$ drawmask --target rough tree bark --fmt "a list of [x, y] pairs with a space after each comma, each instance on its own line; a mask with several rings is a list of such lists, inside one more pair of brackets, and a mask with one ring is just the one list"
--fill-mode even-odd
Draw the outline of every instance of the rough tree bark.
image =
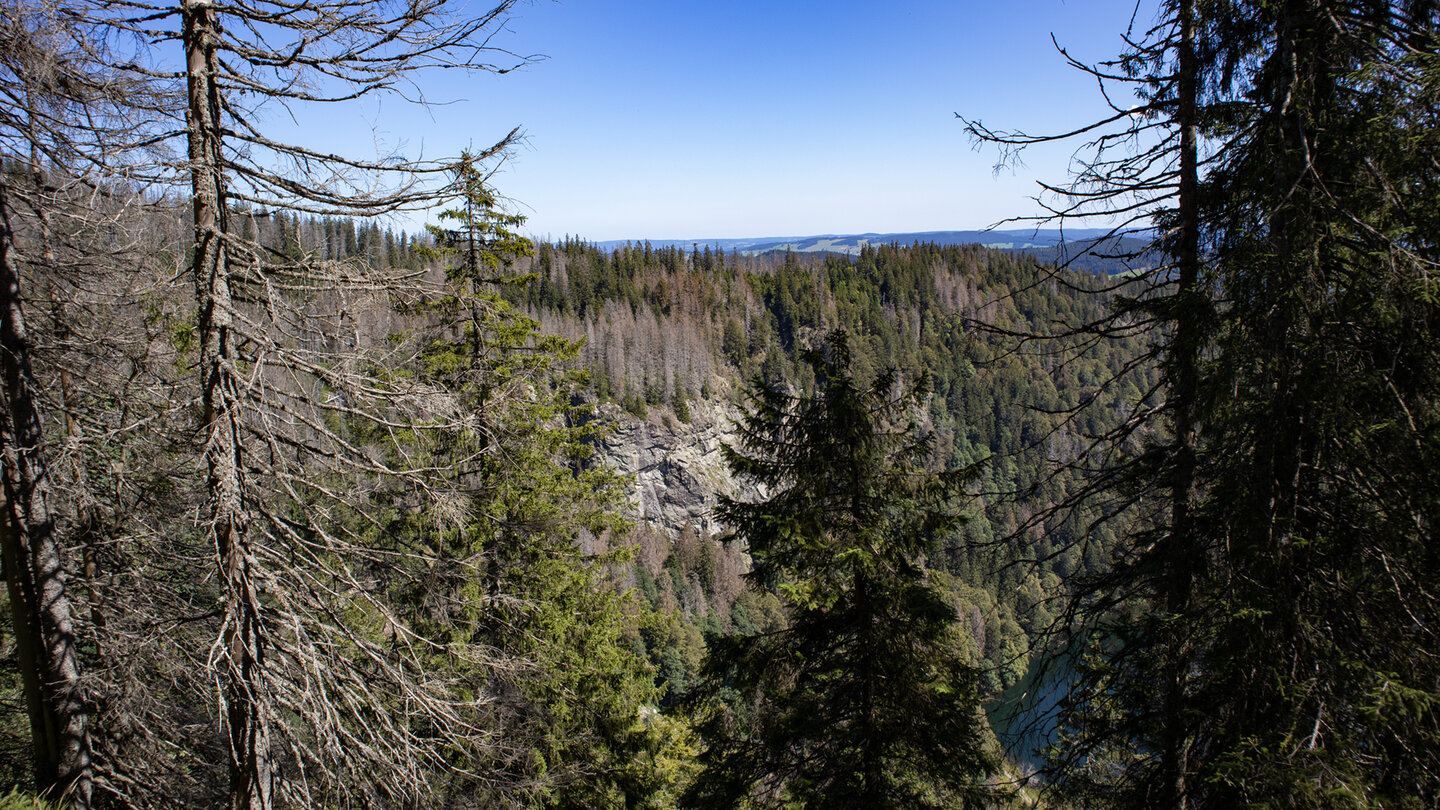
[[88, 712], [84, 703], [70, 601], [55, 516], [51, 507], [51, 486], [21, 294], [21, 280], [14, 252], [14, 236], [9, 217], [9, 190], [5, 179], [0, 177], [0, 364], [4, 377], [5, 413], [0, 428], [0, 451], [3, 455], [5, 508], [3, 538], [7, 575], [34, 742], [36, 787], [43, 795], [81, 809], [90, 805], [92, 782]]
[[183, 0], [184, 45], [186, 53], [187, 121], [193, 202], [194, 242], [191, 268], [198, 308], [203, 407], [204, 450], [207, 473], [208, 521], [222, 583], [222, 640], [218, 652], [225, 690], [225, 718], [229, 743], [230, 807], [234, 810], [268, 810], [271, 806], [273, 767], [261, 692], [266, 640], [255, 579], [242, 480], [241, 432], [230, 328], [233, 309], [225, 253], [225, 200], [217, 53], [218, 20], [209, 0]]

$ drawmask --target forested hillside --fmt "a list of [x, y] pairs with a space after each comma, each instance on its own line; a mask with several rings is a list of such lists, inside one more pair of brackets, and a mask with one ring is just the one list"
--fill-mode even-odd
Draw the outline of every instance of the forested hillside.
[[[1074, 484], [1062, 477], [1024, 493], [1021, 486], [1123, 412], [1135, 389], [1103, 392], [1095, 385], [1135, 358], [1127, 345], [1030, 353], [1005, 351], [1006, 334], [1094, 318], [1104, 306], [1094, 278], [981, 247], [886, 246], [847, 258], [746, 258], [639, 246], [607, 252], [579, 242], [515, 249], [472, 253], [455, 234], [496, 224], [485, 197], [476, 197], [457, 230], [402, 237], [361, 222], [236, 210], [246, 240], [277, 259], [420, 274], [407, 292], [344, 296], [297, 288], [276, 298], [291, 335], [274, 350], [306, 357], [271, 371], [256, 357], [259, 389], [279, 397], [252, 473], [306, 504], [278, 520], [312, 556], [332, 542], [381, 558], [347, 574], [318, 555], [286, 569], [303, 582], [323, 574], [329, 598], [348, 604], [358, 627], [340, 630], [357, 651], [398, 641], [393, 630], [484, 639], [484, 658], [422, 656], [411, 664], [466, 679], [519, 667], [499, 680], [514, 697], [487, 701], [473, 719], [437, 705], [454, 722], [507, 728], [498, 750], [478, 738], [473, 754], [512, 782], [495, 793], [563, 804], [644, 795], [656, 802], [683, 786], [690, 739], [683, 700], [703, 698], [702, 668], [713, 643], [785, 628], [789, 611], [778, 591], [745, 585], [752, 558], [744, 542], [725, 542], [714, 498], [741, 490], [728, 474], [711, 483], [692, 523], [645, 518], [631, 501], [626, 458], [606, 454], [611, 435], [636, 425], [680, 443], [698, 418], [731, 444], [749, 384], [806, 392], [818, 382], [801, 356], [838, 329], [850, 333], [848, 371], [863, 382], [892, 369], [917, 390], [927, 445], [919, 467], [975, 473], [947, 496], [968, 521], [936, 538], [925, 567], [963, 629], [962, 661], [977, 667], [979, 694], [991, 698], [1020, 679], [1062, 577], [1087, 563], [1073, 552], [1051, 557], [1044, 533], [1018, 534], [1017, 526]], [[104, 740], [92, 746], [101, 764], [137, 784], [123, 790], [128, 802], [206, 801], [220, 779], [202, 761], [161, 763], [155, 745], [220, 745], [207, 736], [205, 683], [177, 668], [216, 627], [204, 608], [203, 550], [188, 546], [190, 514], [204, 501], [190, 472], [197, 326], [169, 272], [186, 218], [162, 202], [131, 205], [121, 213], [139, 238], [122, 257], [154, 274], [92, 272], [80, 287], [29, 263], [27, 284], [55, 292], [30, 320], [39, 365], [63, 372], [55, 384], [57, 485], [85, 497], [65, 525], [86, 526], [73, 592], [86, 594], [76, 621]], [[11, 780], [23, 780], [27, 734], [20, 710], [21, 645], [8, 644], [11, 705], [5, 742]], [[357, 671], [294, 707], [302, 717], [325, 709], [316, 699], [361, 699]], [[443, 542], [421, 567], [379, 565], [388, 554], [413, 555], [436, 530]], [[327, 445], [361, 454], [330, 469], [297, 454]], [[394, 436], [395, 407], [418, 407], [423, 419]], [[675, 714], [634, 726], [635, 713], [646, 704]], [[1088, 399], [1102, 404], [1074, 422], [1063, 414]], [[17, 241], [35, 239], [40, 221], [22, 219]], [[388, 677], [371, 671], [364, 689], [383, 694]], [[359, 409], [396, 397], [370, 422]], [[297, 651], [289, 675], [302, 679], [307, 654]], [[451, 607], [427, 605], [440, 581]], [[11, 166], [10, 183], [30, 183], [25, 167]], [[652, 751], [649, 765], [626, 761], [634, 750]], [[327, 504], [340, 485], [352, 494]]]
[[[1160, 3], [1153, 28], [1131, 31], [1118, 61], [1080, 68], [1107, 89], [1112, 114], [1056, 137], [957, 123], [1002, 152], [1085, 136], [1073, 183], [1045, 185], [1049, 212], [1119, 222], [1108, 245], [1135, 246], [1127, 273], [1093, 272], [975, 245], [867, 244], [851, 256], [531, 242], [492, 183], [519, 130], [442, 161], [338, 155], [279, 138], [273, 114], [376, 99], [414, 102], [436, 71], [506, 74], [532, 61], [493, 46], [513, 11], [450, 2], [73, 2], [0, 6], [0, 603], [0, 805], [88, 808], [959, 808], [1418, 808], [1440, 803], [1440, 543], [1440, 332], [1439, 6], [1432, 2]], [[423, 233], [395, 232], [389, 223], [424, 214]]]
[[[527, 269], [536, 280], [508, 294], [515, 304], [535, 314], [545, 331], [585, 340], [580, 356], [594, 400], [619, 404], [613, 419], [649, 421], [652, 432], [688, 435], [693, 412], [710, 420], [733, 421], [750, 382], [807, 390], [815, 383], [800, 355], [838, 328], [850, 334], [851, 370], [858, 380], [871, 380], [888, 368], [926, 386], [925, 421], [936, 439], [925, 464], [936, 469], [974, 468], [976, 476], [966, 489], [971, 519], [934, 551], [929, 567], [953, 577], [953, 591], [986, 663], [984, 682], [992, 695], [1015, 683], [1026, 668], [1032, 636], [1049, 624], [1060, 579], [1093, 564], [1106, 550], [1103, 532], [1086, 548], [1071, 541], [1082, 532], [1074, 516], [1021, 533], [1020, 528], [1078, 488], [1078, 472], [1050, 475], [1050, 465], [1067, 459], [1118, 423], [1141, 401], [1154, 376], [1131, 374], [1119, 385], [1101, 386], [1140, 357], [1140, 338], [1088, 344], [1079, 340], [1013, 351], [1013, 335], [1045, 333], [1095, 320], [1104, 309], [1106, 280], [1039, 264], [1027, 257], [976, 246], [886, 246], [864, 249], [856, 257], [742, 256], [639, 245], [609, 251], [574, 242], [541, 246]], [[744, 593], [737, 582], [715, 582], [710, 556], [722, 553], [699, 521], [690, 526], [651, 520], [665, 537], [701, 543], [702, 552], [680, 550], [661, 566], [676, 566], [673, 578], [637, 565], [637, 582], [655, 605], [683, 605], [686, 620], [707, 630], [729, 630], [731, 601]], [[651, 551], [651, 569], [666, 553]], [[629, 458], [617, 458], [616, 465], [629, 470]], [[652, 650], [658, 662], [674, 655]]]

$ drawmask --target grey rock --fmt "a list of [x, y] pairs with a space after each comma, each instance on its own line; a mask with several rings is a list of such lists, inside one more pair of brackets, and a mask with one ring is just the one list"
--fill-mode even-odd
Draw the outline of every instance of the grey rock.
[[597, 416], [609, 431], [597, 448], [601, 461], [631, 479], [627, 517], [665, 529], [673, 538], [687, 525], [714, 535], [722, 530], [713, 513], [720, 495], [734, 495], [739, 491], [726, 466], [721, 446], [735, 441], [735, 419], [739, 410], [724, 401], [696, 401], [691, 404], [691, 423], [681, 423], [667, 410], [655, 408], [642, 420], [610, 403], [600, 404]]

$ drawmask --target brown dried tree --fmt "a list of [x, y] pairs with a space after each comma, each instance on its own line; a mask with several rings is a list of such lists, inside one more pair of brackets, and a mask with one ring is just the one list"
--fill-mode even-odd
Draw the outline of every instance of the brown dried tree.
[[[90, 40], [86, 23], [63, 8], [43, 3], [19, 2], [0, 5], [0, 185], [0, 364], [4, 379], [0, 420], [0, 442], [5, 510], [0, 523], [11, 616], [31, 731], [31, 763], [38, 792], [76, 807], [90, 806], [93, 776], [91, 719], [77, 644], [76, 592], [69, 580], [68, 552], [85, 521], [76, 519], [75, 501], [57, 488], [84, 478], [55, 471], [54, 450], [46, 440], [45, 416], [73, 406], [73, 378], [62, 370], [59, 378], [64, 404], [49, 403], [36, 371], [37, 344], [33, 305], [41, 278], [75, 277], [126, 251], [114, 228], [132, 194], [125, 177], [146, 154], [160, 91], [111, 66], [125, 60], [115, 42]], [[53, 324], [64, 325], [62, 308], [52, 286]], [[66, 423], [68, 437], [75, 437], [80, 429], [72, 416]], [[93, 240], [103, 230], [109, 238]]]
[[[492, 761], [499, 743], [483, 721], [484, 694], [462, 680], [434, 677], [429, 664], [437, 654], [461, 660], [444, 671], [478, 673], [504, 664], [487, 648], [457, 644], [442, 646], [412, 633], [382, 583], [423, 570], [432, 548], [391, 548], [378, 525], [365, 525], [366, 497], [384, 490], [372, 481], [401, 478], [421, 497], [438, 496], [430, 469], [411, 466], [393, 434], [465, 418], [444, 393], [384, 376], [385, 359], [365, 356], [371, 340], [350, 319], [381, 310], [413, 280], [387, 276], [365, 263], [279, 255], [239, 236], [230, 221], [235, 206], [329, 214], [377, 215], [430, 204], [446, 192], [424, 181], [446, 167], [397, 160], [352, 160], [269, 139], [259, 126], [258, 106], [341, 102], [373, 94], [418, 92], [417, 71], [449, 67], [504, 71], [486, 62], [490, 39], [510, 8], [508, 0], [479, 15], [451, 2], [208, 3], [184, 0], [176, 37], [185, 48], [186, 128], [194, 236], [189, 274], [195, 286], [207, 500], [204, 533], [213, 545], [219, 584], [220, 635], [209, 658], [222, 686], [232, 809], [309, 804], [326, 795], [398, 804], [424, 800], [437, 775]], [[484, 154], [492, 157], [511, 143], [512, 131]]]
[[[401, 322], [395, 308], [426, 282], [357, 260], [260, 240], [262, 221], [287, 213], [370, 217], [426, 207], [451, 194], [444, 163], [339, 157], [268, 138], [260, 122], [273, 107], [346, 102], [382, 93], [421, 103], [420, 73], [442, 68], [502, 72], [527, 61], [491, 46], [513, 3], [477, 12], [454, 2], [183, 2], [177, 4], [83, 2], [6, 6], [7, 20], [55, 53], [66, 52], [59, 80], [15, 71], [4, 77], [14, 91], [83, 105], [66, 116], [37, 104], [8, 121], [6, 158], [45, 171], [114, 199], [148, 189], [147, 209], [188, 200], [192, 235], [171, 257], [194, 290], [193, 317], [177, 317], [173, 290], [154, 271], [167, 251], [151, 249], [141, 295], [158, 315], [117, 307], [112, 331], [126, 334], [127, 386], [146, 392], [87, 422], [111, 428], [87, 445], [85, 417], [66, 424], [67, 447], [144, 446], [144, 475], [123, 458], [107, 480], [108, 537], [129, 563], [104, 579], [127, 608], [107, 619], [100, 587], [89, 589], [103, 744], [101, 785], [127, 805], [160, 807], [181, 797], [211, 802], [223, 782], [231, 807], [311, 806], [323, 802], [424, 806], [438, 785], [471, 778], [507, 790], [513, 753], [487, 719], [487, 674], [511, 663], [481, 644], [442, 643], [415, 632], [394, 583], [422, 581], [436, 569], [437, 549], [387, 536], [381, 514], [447, 501], [449, 486], [406, 443], [467, 419], [448, 393], [386, 371], [406, 364], [383, 338]], [[71, 613], [63, 539], [46, 540], [44, 447], [34, 383], [18, 363], [7, 391], [8, 434], [7, 503], [25, 567], [54, 590], [11, 602]], [[53, 753], [53, 782], [87, 805], [91, 768], [73, 627], [28, 609], [56, 642], [34, 646], [56, 657], [56, 672], [35, 680], [63, 711], [36, 712], [36, 740]], [[103, 327], [85, 317], [98, 300], [57, 288], [48, 317], [57, 357]], [[77, 531], [106, 522], [85, 504], [86, 465], [66, 474], [68, 525]], [[27, 221], [41, 237], [61, 196], [36, 197]], [[24, 323], [11, 317], [6, 325], [8, 359], [25, 358]], [[183, 466], [190, 447], [204, 460], [201, 488]], [[16, 267], [52, 268], [61, 260], [26, 256]], [[512, 130], [480, 156], [493, 159], [517, 137]], [[70, 390], [56, 407], [67, 415], [84, 397]], [[188, 386], [171, 372], [187, 363], [200, 372]], [[65, 149], [44, 151], [49, 126]], [[200, 519], [188, 529], [181, 519], [189, 506]], [[168, 495], [136, 481], [148, 474]], [[18, 281], [8, 291], [19, 314]]]

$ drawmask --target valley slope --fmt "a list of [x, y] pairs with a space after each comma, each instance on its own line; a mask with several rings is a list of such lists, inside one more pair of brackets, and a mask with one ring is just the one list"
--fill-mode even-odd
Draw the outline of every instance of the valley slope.
[[931, 392], [921, 422], [936, 438], [928, 467], [974, 469], [965, 498], [971, 518], [959, 533], [940, 539], [930, 563], [933, 577], [945, 581], [972, 637], [987, 692], [997, 694], [1023, 677], [1032, 647], [1052, 621], [1063, 578], [1092, 568], [1108, 541], [1104, 531], [1082, 542], [1084, 516], [1071, 512], [1038, 523], [1033, 519], [1080, 486], [1078, 471], [1055, 469], [1132, 410], [1149, 388], [1150, 372], [1124, 373], [1145, 348], [1134, 338], [1097, 341], [1065, 336], [1070, 328], [1101, 316], [1110, 277], [1056, 268], [1021, 253], [976, 245], [861, 245], [856, 255], [783, 253], [754, 255], [646, 244], [613, 247], [567, 242], [540, 246], [536, 256], [515, 268], [536, 278], [510, 296], [549, 332], [585, 341], [579, 361], [589, 373], [588, 392], [610, 432], [597, 448], [607, 464], [631, 477], [629, 516], [638, 524], [629, 538], [609, 538], [601, 546], [634, 543], [639, 553], [624, 580], [642, 592], [667, 629], [640, 638], [675, 699], [693, 679], [706, 634], [748, 631], [780, 610], [772, 595], [745, 589], [739, 578], [748, 568], [743, 550], [726, 545], [711, 512], [719, 495], [736, 493], [721, 456], [750, 385], [811, 386], [801, 354], [838, 328], [851, 334], [854, 372], [863, 380], [891, 366], [908, 379], [924, 378]]

